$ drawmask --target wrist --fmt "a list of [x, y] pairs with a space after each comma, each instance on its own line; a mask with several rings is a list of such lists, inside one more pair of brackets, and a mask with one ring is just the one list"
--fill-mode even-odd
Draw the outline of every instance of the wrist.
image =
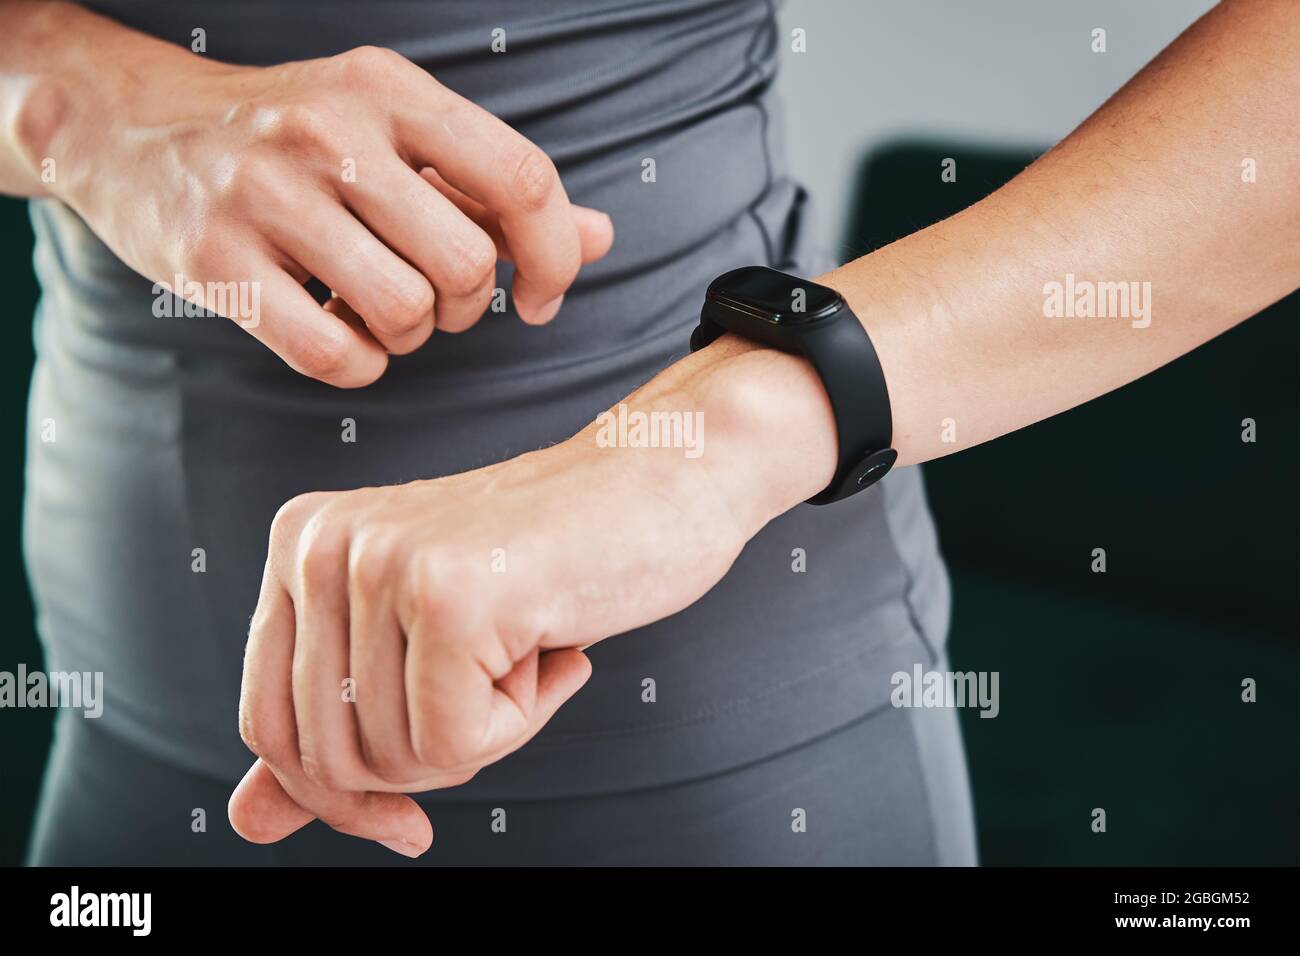
[[22, 195], [50, 195], [57, 180], [57, 169], [46, 167], [56, 133], [65, 124], [69, 101], [65, 73], [69, 67], [63, 61], [67, 59], [66, 44], [59, 41], [62, 26], [69, 19], [90, 15], [84, 9], [61, 3], [31, 3], [8, 6], [3, 26], [12, 34], [6, 42], [27, 53], [22, 59], [17, 57], [0, 84], [3, 94], [4, 119], [12, 155], [21, 171], [21, 179], [7, 178], [6, 185], [16, 186]]
[[150, 96], [177, 103], [176, 87], [186, 74], [198, 70], [218, 70], [223, 66], [175, 45], [144, 35], [74, 4], [40, 4], [25, 24], [24, 43], [39, 55], [38, 66], [15, 78], [16, 93], [11, 106], [12, 135], [16, 151], [47, 195], [53, 195], [79, 209], [78, 199], [89, 199], [106, 169], [132, 166], [131, 156], [115, 155], [115, 147], [122, 139], [116, 131], [140, 124], [143, 101]]
[[729, 334], [697, 354], [710, 360], [701, 371], [697, 392], [708, 421], [715, 480], [729, 498], [741, 504], [751, 537], [767, 522], [823, 490], [833, 479], [838, 459], [836, 423], [829, 398], [814, 368], [804, 357], [761, 346]]
[[[620, 405], [630, 412], [698, 413], [702, 422], [699, 454], [688, 456], [670, 452], [638, 456], [638, 470], [653, 475], [657, 486], [678, 499], [710, 503], [711, 514], [726, 510], [747, 541], [768, 521], [823, 491], [834, 479], [839, 462], [837, 426], [830, 400], [819, 375], [807, 359], [728, 334], [670, 367]], [[839, 290], [869, 332], [893, 399], [904, 392], [894, 386], [907, 381], [898, 362], [897, 317], [915, 306], [901, 295], [882, 251], [813, 281]], [[899, 444], [914, 427], [893, 400], [894, 448], [900, 451], [899, 463], [911, 463]], [[600, 419], [582, 434], [593, 444]]]
[[742, 540], [748, 540], [773, 518], [820, 491], [833, 477], [837, 457], [835, 424], [829, 401], [813, 368], [803, 359], [728, 335], [670, 367], [645, 386], [600, 416], [572, 441], [603, 452], [616, 448], [615, 458], [635, 470], [634, 481], [647, 483], [657, 494], [674, 502], [681, 514], [700, 521], [723, 517]]
[[[751, 506], [750, 531], [802, 501], [843, 495], [843, 483], [832, 485], [842, 464], [847, 470], [859, 460], [842, 461], [836, 414], [821, 375], [804, 356], [780, 350], [797, 346], [777, 340], [773, 349], [748, 341], [744, 325], [730, 326], [715, 317], [710, 334], [700, 330], [706, 342], [723, 327], [735, 327], [745, 338], [725, 336], [701, 352], [693, 378], [699, 406], [708, 409], [719, 484], [733, 490], [733, 497]], [[836, 289], [855, 311], [817, 341], [834, 387], [843, 390], [837, 396], [838, 414], [851, 414], [850, 433], [870, 431], [871, 447], [879, 453], [861, 464], [874, 471], [896, 460], [898, 430], [889, 428], [891, 397], [885, 393], [894, 356], [896, 343], [885, 331], [903, 311], [900, 289], [881, 253], [859, 261], [849, 281], [837, 271], [811, 281]], [[855, 318], [866, 330], [872, 344], [858, 343], [860, 333], [843, 327]], [[686, 376], [696, 356], [673, 368]], [[862, 369], [849, 357], [862, 349]], [[767, 342], [767, 332], [758, 329], [755, 339]], [[862, 390], [854, 391], [857, 376], [863, 376]], [[835, 358], [845, 349], [845, 359]]]
[[64, 77], [49, 73], [29, 78], [17, 95], [13, 121], [13, 143], [25, 172], [33, 184], [41, 184], [35, 194], [62, 196], [61, 186], [71, 178], [74, 154], [60, 143], [73, 121], [75, 97]]

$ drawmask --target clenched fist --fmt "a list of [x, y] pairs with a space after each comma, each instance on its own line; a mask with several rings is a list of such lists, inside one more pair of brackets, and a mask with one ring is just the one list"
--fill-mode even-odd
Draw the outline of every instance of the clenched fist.
[[599, 448], [588, 430], [567, 442], [474, 472], [399, 486], [307, 495], [288, 502], [274, 521], [263, 584], [245, 656], [240, 725], [245, 742], [260, 757], [231, 799], [230, 816], [237, 831], [256, 842], [276, 841], [317, 816], [346, 833], [376, 839], [399, 851], [418, 856], [432, 839], [428, 820], [413, 801], [397, 794], [453, 786], [527, 742], [591, 674], [582, 647], [659, 619], [694, 602], [721, 578], [757, 526], [744, 526], [720, 495], [729, 482], [712, 473], [708, 457], [693, 461], [674, 449]]
[[[70, 205], [124, 262], [162, 287], [237, 320], [296, 370], [337, 386], [361, 386], [382, 375], [389, 355], [411, 352], [436, 329], [455, 333], [472, 326], [491, 302], [497, 259], [515, 263], [513, 302], [522, 320], [542, 324], [554, 317], [581, 264], [603, 256], [612, 242], [612, 225], [605, 214], [571, 205], [552, 162], [538, 146], [391, 50], [367, 47], [322, 59], [264, 67], [229, 66], [141, 36], [130, 58], [115, 47], [100, 62], [101, 91], [75, 97], [54, 83], [34, 91], [15, 122], [19, 141], [34, 168], [50, 157], [59, 171], [49, 191]], [[335, 296], [322, 308], [302, 286], [312, 276], [329, 286]], [[214, 291], [240, 289], [238, 314]]]

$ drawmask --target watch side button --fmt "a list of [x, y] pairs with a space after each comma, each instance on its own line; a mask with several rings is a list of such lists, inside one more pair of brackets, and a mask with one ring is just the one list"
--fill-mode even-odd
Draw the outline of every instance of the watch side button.
[[869, 454], [851, 469], [846, 472], [821, 493], [807, 500], [808, 505], [826, 505], [843, 499], [864, 490], [884, 477], [892, 467], [897, 458], [897, 452], [890, 447]]
[[891, 469], [898, 456], [897, 451], [891, 448], [887, 448], [872, 453], [862, 460], [854, 470], [849, 479], [860, 489], [865, 488], [879, 480]]

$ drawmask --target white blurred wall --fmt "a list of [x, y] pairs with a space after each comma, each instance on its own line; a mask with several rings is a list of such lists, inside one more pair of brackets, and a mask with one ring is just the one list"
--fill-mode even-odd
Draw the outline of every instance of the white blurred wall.
[[[869, 150], [894, 138], [909, 135], [1034, 147], [1051, 145], [1063, 137], [1193, 21], [1215, 4], [1210, 0], [785, 0], [780, 11], [784, 48], [779, 88], [786, 103], [789, 159], [796, 174], [811, 186], [817, 204], [819, 238], [829, 248], [839, 247], [860, 161]], [[791, 31], [798, 26], [806, 31], [807, 53], [791, 52]], [[1092, 53], [1092, 30], [1105, 28], [1107, 53]]]

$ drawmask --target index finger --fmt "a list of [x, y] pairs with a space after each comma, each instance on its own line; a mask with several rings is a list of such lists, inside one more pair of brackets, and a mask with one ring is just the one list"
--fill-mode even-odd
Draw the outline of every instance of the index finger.
[[515, 261], [514, 303], [519, 316], [527, 322], [541, 324], [553, 318], [563, 295], [573, 281], [581, 265], [581, 246], [568, 197], [552, 159], [540, 148], [486, 110], [448, 90], [425, 73], [426, 81], [412, 101], [413, 107], [399, 108], [395, 120], [400, 149], [415, 167], [431, 166], [449, 183], [496, 214]]

